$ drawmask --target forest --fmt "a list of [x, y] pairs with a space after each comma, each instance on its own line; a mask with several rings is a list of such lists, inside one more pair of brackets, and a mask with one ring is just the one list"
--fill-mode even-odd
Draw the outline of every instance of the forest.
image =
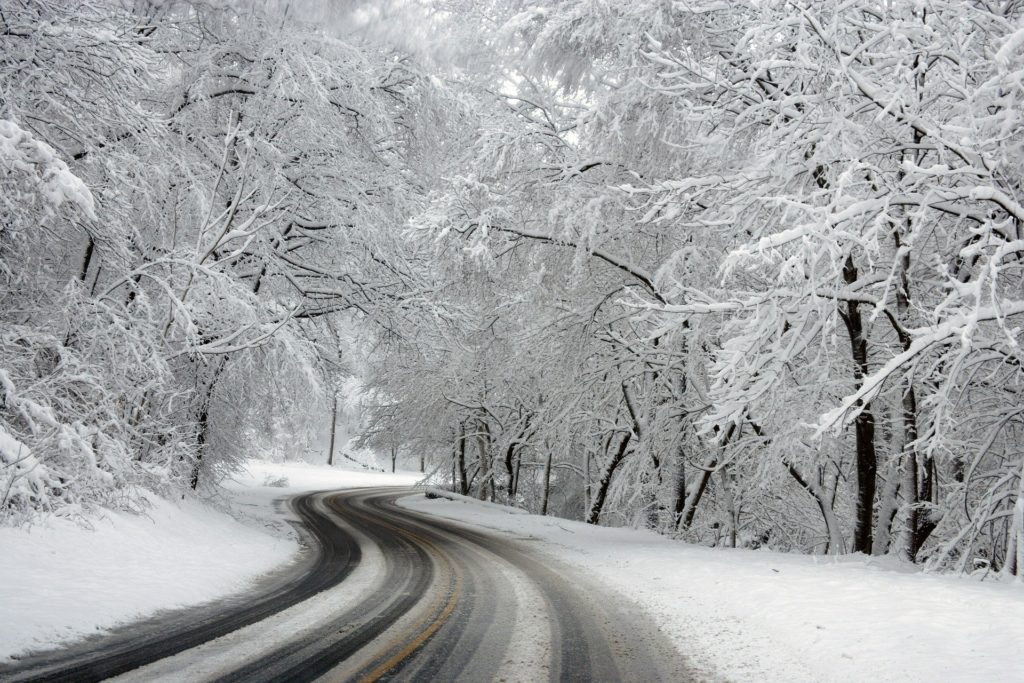
[[890, 555], [934, 571], [1024, 576], [1024, 2], [1017, 0], [419, 0], [338, 4], [185, 0], [0, 0], [0, 525], [20, 525], [43, 514], [77, 518], [98, 507], [137, 509], [142, 490], [168, 497], [209, 494], [253, 452], [322, 450], [339, 410], [356, 410], [357, 444], [387, 455], [457, 493], [594, 524], [641, 527], [696, 544], [809, 553]]

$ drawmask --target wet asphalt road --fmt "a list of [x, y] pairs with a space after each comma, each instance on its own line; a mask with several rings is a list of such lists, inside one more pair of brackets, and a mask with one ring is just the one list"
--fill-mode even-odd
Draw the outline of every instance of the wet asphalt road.
[[[308, 494], [290, 501], [315, 552], [307, 553], [301, 562], [261, 583], [254, 594], [197, 608], [169, 613], [66, 650], [37, 655], [0, 670], [2, 681], [99, 681], [122, 674], [125, 680], [326, 681], [679, 681], [688, 680], [685, 663], [664, 637], [634, 608], [582, 574], [533, 551], [529, 539], [494, 534], [398, 507], [394, 501], [413, 492], [408, 489], [382, 488]], [[264, 628], [255, 647], [232, 658], [230, 640], [239, 641], [273, 615], [308, 611], [315, 600], [321, 620], [293, 635], [288, 628]], [[359, 595], [345, 595], [346, 580], [358, 569], [371, 578], [361, 582]], [[208, 671], [194, 665], [222, 641], [220, 662]]]

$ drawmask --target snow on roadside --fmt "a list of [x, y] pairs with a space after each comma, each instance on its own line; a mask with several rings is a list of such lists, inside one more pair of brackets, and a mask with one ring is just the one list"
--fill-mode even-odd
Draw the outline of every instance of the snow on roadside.
[[0, 567], [0, 659], [28, 649], [48, 648], [123, 622], [140, 618], [160, 609], [198, 603], [243, 589], [254, 577], [288, 561], [298, 549], [294, 540], [276, 537], [237, 522], [229, 516], [197, 501], [171, 502], [149, 495], [150, 508], [142, 515], [111, 511], [92, 521], [93, 530], [63, 519], [50, 519], [30, 528], [0, 528], [0, 546], [4, 560]]
[[348, 469], [348, 464], [333, 468], [301, 462], [274, 463], [260, 460], [253, 460], [248, 463], [245, 471], [235, 476], [233, 481], [226, 484], [228, 489], [239, 491], [264, 487], [265, 483], [277, 479], [284, 479], [280, 487], [274, 487], [278, 492], [297, 493], [306, 491], [342, 488], [354, 488], [384, 486], [405, 486], [415, 484], [424, 476], [420, 473], [400, 471], [395, 474], [367, 469]]
[[288, 523], [290, 512], [274, 500], [303, 491], [415, 483], [420, 475], [405, 473], [396, 475], [312, 466], [302, 463], [275, 464], [257, 461], [226, 486], [226, 504], [235, 511], [236, 517], [196, 500], [168, 501], [149, 495], [150, 508], [142, 515], [111, 511], [91, 520], [92, 530], [66, 520], [50, 518], [28, 528], [0, 528], [0, 663], [28, 650], [49, 649], [165, 609], [195, 605], [245, 590], [262, 575], [294, 560], [300, 547]]
[[691, 661], [695, 670], [710, 679], [773, 681], [941, 681], [1024, 680], [1024, 586], [948, 576], [926, 575], [858, 555], [836, 559], [744, 550], [711, 549], [675, 542], [647, 531], [605, 528], [462, 500], [430, 499], [414, 495], [399, 502], [408, 508], [542, 541], [529, 545], [585, 572], [638, 602]]

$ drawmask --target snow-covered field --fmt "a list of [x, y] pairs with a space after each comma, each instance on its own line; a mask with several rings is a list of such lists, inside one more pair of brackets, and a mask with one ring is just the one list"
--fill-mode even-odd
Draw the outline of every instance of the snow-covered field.
[[[198, 604], [245, 590], [260, 576], [293, 560], [299, 547], [288, 522], [289, 511], [273, 501], [287, 495], [318, 489], [383, 485], [401, 485], [415, 482], [419, 475], [405, 473], [396, 475], [312, 466], [302, 463], [274, 464], [257, 461], [228, 485], [226, 504], [235, 510], [234, 517], [216, 507], [193, 500], [171, 502], [149, 495], [150, 506], [142, 515], [110, 511], [90, 521], [92, 528], [55, 518], [28, 528], [0, 528], [0, 662], [26, 650], [51, 648], [166, 609]], [[277, 478], [276, 486], [263, 485]]]
[[537, 539], [529, 545], [581, 569], [639, 602], [706, 678], [742, 681], [945, 681], [1024, 681], [1024, 585], [977, 581], [965, 578], [923, 574], [860, 556], [837, 559], [788, 555], [771, 552], [704, 548], [682, 544], [646, 531], [604, 528], [467, 501], [453, 501], [415, 496], [401, 500], [408, 508]]

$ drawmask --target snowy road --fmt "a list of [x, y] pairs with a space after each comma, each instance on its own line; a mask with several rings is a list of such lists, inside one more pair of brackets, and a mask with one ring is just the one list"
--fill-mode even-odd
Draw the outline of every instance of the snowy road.
[[119, 680], [303, 681], [308, 680], [603, 680], [686, 680], [686, 667], [667, 640], [635, 611], [577, 572], [531, 553], [528, 539], [488, 533], [396, 506], [393, 501], [410, 493], [408, 489], [382, 488], [299, 496], [293, 504], [322, 551], [286, 575], [278, 576], [244, 604], [222, 604], [171, 616], [33, 663], [19, 672], [0, 670], [3, 680], [99, 680], [120, 674]]

